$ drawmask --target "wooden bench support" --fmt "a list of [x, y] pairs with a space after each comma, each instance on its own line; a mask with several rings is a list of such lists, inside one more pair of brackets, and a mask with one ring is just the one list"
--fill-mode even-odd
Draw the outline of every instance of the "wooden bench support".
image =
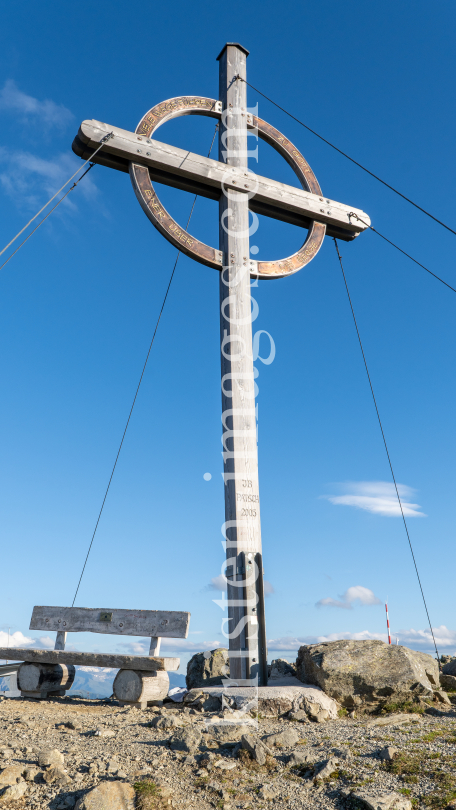
[[19, 668], [17, 676], [17, 684], [22, 696], [40, 699], [45, 699], [49, 696], [64, 696], [66, 690], [70, 689], [74, 681], [75, 675], [75, 667], [71, 665], [60, 664], [56, 665], [48, 664], [24, 663]]
[[155, 672], [139, 670], [133, 670], [121, 669], [117, 674], [113, 684], [113, 689], [114, 697], [123, 705], [133, 705], [143, 709], [150, 703], [163, 700], [167, 696], [169, 689], [169, 677], [167, 672], [159, 671]]

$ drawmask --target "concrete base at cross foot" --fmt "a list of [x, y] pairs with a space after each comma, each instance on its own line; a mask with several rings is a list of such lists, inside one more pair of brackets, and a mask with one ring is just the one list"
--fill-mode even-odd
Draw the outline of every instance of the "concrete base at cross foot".
[[328, 711], [330, 719], [337, 719], [339, 707], [337, 702], [324, 693], [318, 686], [304, 684], [296, 678], [291, 676], [269, 681], [268, 686], [254, 687], [219, 686], [211, 687], [202, 687], [203, 693], [225, 700], [233, 709], [246, 710], [249, 705], [264, 716], [276, 717], [292, 711], [297, 711], [309, 702], [317, 704]]

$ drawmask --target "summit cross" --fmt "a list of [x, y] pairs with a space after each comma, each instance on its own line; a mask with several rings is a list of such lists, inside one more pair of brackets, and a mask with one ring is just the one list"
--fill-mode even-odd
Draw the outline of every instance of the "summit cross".
[[[247, 106], [246, 62], [249, 51], [237, 43], [227, 43], [219, 55], [219, 96], [217, 100], [199, 96], [182, 96], [157, 104], [144, 115], [134, 133], [93, 120], [82, 122], [72, 150], [86, 161], [99, 146], [103, 138], [109, 137], [93, 161], [129, 174], [137, 197], [150, 222], [178, 249], [195, 260], [220, 271], [220, 300], [223, 473], [225, 488], [225, 521], [223, 528], [226, 562], [230, 680], [231, 685], [266, 686], [268, 677], [264, 603], [257, 442], [250, 280], [284, 278], [300, 270], [316, 255], [326, 234], [349, 242], [370, 225], [370, 219], [364, 212], [324, 197], [313, 171], [303, 156], [290, 141]], [[175, 187], [219, 201], [219, 248], [215, 249], [194, 238], [172, 218], [160, 202], [152, 181]], [[175, 117], [195, 114], [206, 115], [219, 120], [219, 160], [206, 158], [155, 140], [152, 136], [158, 127]], [[249, 241], [250, 217], [260, 214], [306, 228], [307, 235], [301, 248], [289, 257], [275, 261], [257, 261], [251, 258]], [[249, 149], [248, 136], [262, 139], [278, 151], [295, 171], [301, 187], [291, 186], [256, 175], [248, 167], [248, 158], [257, 158], [257, 150]]]

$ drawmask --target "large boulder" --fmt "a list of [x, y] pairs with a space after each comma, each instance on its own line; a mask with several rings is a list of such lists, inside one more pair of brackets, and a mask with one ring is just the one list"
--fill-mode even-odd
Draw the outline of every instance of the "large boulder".
[[276, 680], [288, 677], [296, 677], [296, 665], [290, 663], [285, 659], [280, 658], [272, 661], [270, 665], [268, 665], [268, 682], [272, 680]]
[[187, 665], [186, 685], [189, 690], [199, 687], [205, 687], [222, 685], [224, 679], [229, 678], [229, 667], [228, 650], [224, 648], [220, 648], [211, 651], [207, 651], [195, 654], [190, 660]]
[[349, 640], [339, 641], [303, 646], [299, 649], [297, 662], [297, 677], [304, 683], [318, 685], [329, 695], [348, 709], [361, 708], [374, 708], [380, 704], [410, 700], [415, 697], [433, 697], [433, 691], [439, 685], [439, 675], [437, 662], [430, 656], [401, 646], [390, 645], [378, 640], [355, 641]]
[[[456, 676], [456, 657], [442, 656], [441, 660], [444, 664], [442, 668], [442, 672], [447, 675]], [[445, 662], [444, 661], [445, 658]]]

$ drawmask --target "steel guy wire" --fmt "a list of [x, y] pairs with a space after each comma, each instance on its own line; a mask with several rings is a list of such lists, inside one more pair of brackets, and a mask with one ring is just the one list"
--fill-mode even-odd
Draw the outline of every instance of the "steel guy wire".
[[388, 447], [373, 387], [359, 330], [345, 274], [337, 241], [334, 237], [334, 241], [343, 277], [349, 303], [359, 343], [375, 409], [383, 441], [396, 494], [414, 565], [432, 637], [440, 670], [440, 658], [437, 646], [421, 581], [413, 548], [396, 480]]
[[18, 251], [33, 234], [46, 220], [52, 213], [63, 201], [68, 195], [78, 184], [87, 173], [92, 169], [95, 164], [91, 163], [87, 169], [61, 198], [51, 209], [48, 213], [28, 235], [19, 245], [16, 249], [5, 261], [0, 267], [0, 271]]
[[[84, 573], [105, 504], [118, 461], [136, 402], [141, 384], [144, 376], [151, 351], [168, 296], [181, 252], [179, 249], [176, 257], [174, 265], [165, 294], [146, 357], [135, 393], [128, 417], [107, 486], [87, 553], [72, 603], [73, 608], [77, 596]], [[195, 195], [185, 229], [187, 232], [198, 195]], [[217, 122], [208, 155], [210, 156], [219, 126]]]
[[385, 241], [396, 249], [415, 263], [447, 287], [456, 293], [456, 289], [450, 285], [445, 281], [434, 273], [413, 257], [382, 234], [375, 228], [371, 225], [366, 222], [355, 213], [353, 211], [348, 215], [355, 218], [361, 222], [378, 235]]
[[[106, 141], [113, 137], [113, 131], [102, 138], [100, 142], [100, 145], [93, 153], [63, 185], [32, 218], [0, 252], [0, 257], [14, 242], [44, 210], [58, 195], [84, 167], [88, 163], [93, 160], [93, 158], [100, 150]], [[79, 178], [78, 182], [82, 178]], [[27, 240], [24, 240], [23, 244]]]
[[275, 106], [322, 141], [360, 168], [372, 177], [433, 220], [452, 233], [456, 236], [456, 231], [395, 188], [353, 158], [314, 130], [254, 86], [238, 74], [234, 79], [239, 79], [244, 82], [256, 92]]

